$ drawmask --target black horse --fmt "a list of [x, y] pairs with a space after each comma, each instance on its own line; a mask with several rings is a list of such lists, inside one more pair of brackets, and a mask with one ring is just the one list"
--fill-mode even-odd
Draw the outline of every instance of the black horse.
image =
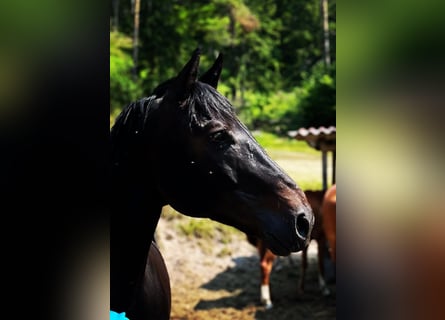
[[163, 206], [168, 204], [183, 214], [196, 217], [207, 217], [263, 239], [269, 248], [277, 255], [286, 255], [300, 250], [307, 245], [314, 221], [312, 212], [304, 194], [292, 179], [271, 160], [236, 116], [230, 102], [216, 90], [222, 67], [222, 55], [218, 57], [213, 66], [198, 80], [198, 72], [200, 53], [197, 49], [177, 77], [169, 80], [157, 87], [151, 96], [130, 104], [121, 113], [111, 131], [111, 189], [112, 197], [111, 236], [111, 310], [126, 313], [130, 320], [169, 319], [170, 309], [170, 285], [167, 271], [161, 255], [153, 241], [153, 236]]

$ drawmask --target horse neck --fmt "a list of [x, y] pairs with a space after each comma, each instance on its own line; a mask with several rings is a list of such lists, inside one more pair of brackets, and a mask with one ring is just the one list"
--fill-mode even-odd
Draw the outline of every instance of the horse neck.
[[[158, 200], [157, 192], [153, 189], [133, 184], [132, 185], [116, 187], [111, 200], [114, 200], [112, 212], [112, 219], [120, 223], [116, 225], [117, 228], [121, 229], [125, 225], [128, 227], [134, 228], [134, 230], [142, 229], [146, 238], [151, 242], [155, 230], [162, 210], [162, 203]], [[124, 225], [119, 224], [124, 222]]]
[[111, 180], [111, 198], [113, 202], [111, 206], [111, 263], [112, 303], [115, 308], [126, 308], [134, 301], [137, 288], [141, 285], [147, 260], [149, 250], [160, 215], [162, 207], [162, 203], [157, 193], [146, 176], [134, 174], [141, 171], [129, 164], [129, 167], [121, 166], [112, 169]]
[[[119, 167], [113, 168], [111, 185], [113, 206], [112, 204], [112, 223], [116, 228], [122, 232], [141, 232], [141, 238], [147, 239], [144, 242], [148, 247], [152, 240], [162, 210], [163, 202], [158, 192], [153, 184], [153, 179], [148, 172], [147, 168], [149, 168], [151, 164], [134, 161], [130, 162], [126, 162]], [[129, 230], [121, 230], [125, 225]]]

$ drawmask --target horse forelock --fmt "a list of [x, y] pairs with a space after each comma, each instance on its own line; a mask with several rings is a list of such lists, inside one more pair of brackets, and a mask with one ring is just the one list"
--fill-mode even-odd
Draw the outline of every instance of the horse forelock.
[[185, 107], [187, 110], [190, 123], [195, 122], [199, 125], [211, 120], [218, 120], [228, 125], [232, 125], [241, 124], [236, 115], [232, 105], [228, 100], [211, 86], [207, 84], [198, 81], [195, 84], [190, 94], [185, 102]]

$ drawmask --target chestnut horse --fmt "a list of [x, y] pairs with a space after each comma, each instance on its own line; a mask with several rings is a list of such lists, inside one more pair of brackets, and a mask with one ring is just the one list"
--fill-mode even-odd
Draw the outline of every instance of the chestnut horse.
[[[329, 295], [330, 291], [326, 283], [325, 276], [324, 261], [323, 256], [326, 251], [326, 239], [323, 221], [323, 215], [321, 211], [322, 210], [325, 192], [321, 191], [316, 191], [306, 190], [305, 194], [312, 208], [315, 218], [315, 224], [309, 239], [317, 241], [318, 253], [318, 274], [319, 286], [322, 293], [325, 296]], [[261, 302], [266, 308], [270, 308], [273, 306], [270, 293], [270, 275], [272, 271], [273, 265], [276, 255], [272, 253], [261, 239], [248, 235], [247, 234], [248, 241], [252, 244], [257, 247], [260, 259], [261, 279]], [[307, 260], [307, 254], [308, 246], [302, 249], [302, 261], [300, 278], [298, 284], [298, 291], [302, 294], [304, 291], [304, 285], [306, 272], [308, 263]], [[334, 220], [334, 232], [335, 230], [335, 218]], [[328, 227], [333, 227], [329, 223]]]
[[198, 79], [200, 53], [197, 49], [188, 62], [174, 79], [170, 79], [156, 88], [152, 95], [129, 104], [118, 117], [111, 131], [111, 270], [111, 310], [122, 315], [124, 311], [130, 320], [169, 319], [171, 298], [168, 273], [161, 254], [153, 242], [153, 237], [163, 206], [168, 204], [183, 214], [196, 217], [206, 217], [231, 226], [261, 239], [276, 255], [287, 255], [306, 248], [314, 222], [312, 211], [303, 192], [289, 176], [276, 165], [259, 145], [248, 130], [238, 119], [230, 102], [216, 91], [222, 65], [222, 55], [218, 58], [208, 72]]
[[326, 190], [324, 197], [321, 210], [322, 214], [323, 227], [327, 240], [329, 244], [329, 251], [332, 262], [335, 264], [336, 260], [336, 183]]

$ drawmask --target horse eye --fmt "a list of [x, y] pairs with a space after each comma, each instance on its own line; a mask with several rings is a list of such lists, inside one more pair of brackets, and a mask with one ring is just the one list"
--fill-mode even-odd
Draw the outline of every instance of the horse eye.
[[210, 134], [210, 138], [212, 141], [219, 142], [225, 142], [230, 139], [230, 136], [226, 130], [221, 130], [214, 132]]

